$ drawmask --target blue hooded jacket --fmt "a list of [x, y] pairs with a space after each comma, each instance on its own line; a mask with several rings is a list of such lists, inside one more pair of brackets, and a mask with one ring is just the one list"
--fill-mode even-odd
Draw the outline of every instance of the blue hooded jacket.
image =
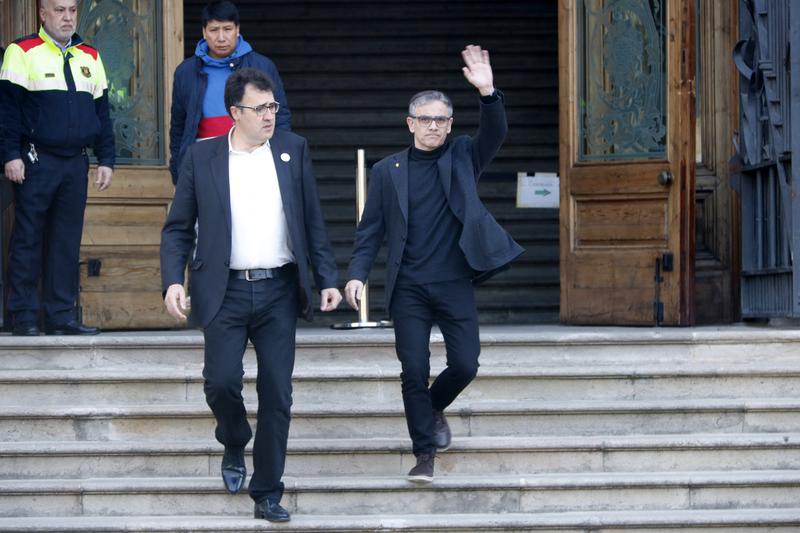
[[[187, 148], [195, 142], [199, 123], [204, 114], [204, 105], [207, 88], [216, 91], [219, 87], [217, 73], [226, 80], [230, 73], [241, 68], [257, 68], [269, 76], [274, 86], [274, 97], [280, 104], [280, 109], [276, 118], [276, 128], [291, 131], [291, 115], [282, 82], [276, 66], [270, 59], [252, 50], [251, 46], [240, 35], [236, 50], [228, 58], [216, 59], [208, 56], [208, 46], [204, 38], [199, 41], [194, 56], [187, 58], [176, 68], [173, 83], [170, 128], [170, 168], [173, 184], [177, 184], [180, 162]], [[218, 100], [220, 106], [224, 111], [224, 81]], [[221, 68], [226, 65], [229, 70], [226, 74]], [[212, 71], [211, 77], [215, 79], [209, 80], [209, 71]], [[215, 106], [210, 99], [209, 105]]]

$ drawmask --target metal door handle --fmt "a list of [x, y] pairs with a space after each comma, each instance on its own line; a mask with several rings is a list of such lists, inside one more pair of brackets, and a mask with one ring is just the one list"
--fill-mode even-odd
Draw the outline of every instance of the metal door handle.
[[667, 187], [671, 185], [673, 181], [673, 177], [672, 173], [668, 170], [664, 170], [658, 174], [657, 180], [660, 185]]

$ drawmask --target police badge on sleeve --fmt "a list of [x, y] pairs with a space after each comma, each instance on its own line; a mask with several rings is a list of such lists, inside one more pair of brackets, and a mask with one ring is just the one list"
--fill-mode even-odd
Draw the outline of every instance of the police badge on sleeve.
[[84, 77], [89, 78], [91, 77], [91, 72], [88, 66], [81, 66], [80, 68], [81, 72]]

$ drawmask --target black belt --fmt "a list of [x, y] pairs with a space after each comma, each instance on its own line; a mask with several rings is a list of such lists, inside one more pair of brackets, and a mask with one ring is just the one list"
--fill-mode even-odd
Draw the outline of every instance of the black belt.
[[230, 279], [243, 279], [249, 281], [256, 281], [277, 278], [288, 278], [294, 275], [297, 266], [293, 263], [288, 263], [280, 267], [267, 269], [230, 270]]
[[33, 142], [23, 143], [22, 149], [22, 153], [26, 154], [30, 151], [32, 151], [35, 157], [38, 154], [44, 154], [55, 157], [64, 158], [70, 158], [87, 155], [86, 148], [71, 148], [45, 146]]

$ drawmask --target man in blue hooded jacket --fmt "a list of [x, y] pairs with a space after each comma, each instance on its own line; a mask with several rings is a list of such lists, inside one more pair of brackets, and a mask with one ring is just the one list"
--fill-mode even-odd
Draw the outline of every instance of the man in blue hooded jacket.
[[198, 42], [194, 56], [186, 59], [176, 68], [173, 86], [170, 131], [170, 168], [173, 184], [177, 183], [180, 163], [188, 147], [196, 141], [227, 134], [233, 124], [224, 104], [224, 89], [226, 81], [233, 71], [243, 68], [255, 68], [264, 72], [273, 82], [273, 94], [280, 107], [276, 120], [276, 128], [290, 131], [290, 113], [282, 82], [275, 64], [268, 58], [254, 51], [249, 43], [241, 36], [238, 9], [231, 1], [214, 1], [207, 4], [202, 11], [203, 38]]

